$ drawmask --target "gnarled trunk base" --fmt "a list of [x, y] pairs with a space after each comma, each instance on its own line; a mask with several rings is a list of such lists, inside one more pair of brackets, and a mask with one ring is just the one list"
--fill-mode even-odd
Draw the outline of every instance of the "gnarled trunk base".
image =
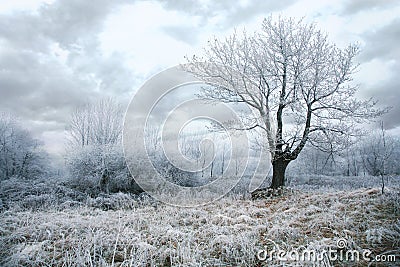
[[272, 166], [273, 164], [273, 175], [271, 184], [269, 188], [261, 188], [254, 190], [256, 191], [251, 192], [252, 199], [256, 199], [263, 198], [276, 195], [274, 191], [278, 191], [281, 188], [285, 186], [285, 175], [286, 169], [290, 161], [282, 159], [278, 159], [278, 160], [273, 161]]

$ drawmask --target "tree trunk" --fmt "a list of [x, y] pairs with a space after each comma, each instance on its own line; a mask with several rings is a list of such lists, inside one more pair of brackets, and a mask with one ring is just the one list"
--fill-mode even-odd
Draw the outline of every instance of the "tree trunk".
[[272, 164], [273, 166], [273, 173], [272, 182], [270, 186], [271, 189], [276, 189], [285, 185], [285, 172], [288, 165], [290, 161], [289, 161], [282, 158], [280, 159], [274, 160]]
[[273, 189], [274, 190], [283, 187], [285, 184], [285, 172], [290, 160], [286, 160], [283, 158], [278, 158], [272, 162], [273, 168], [273, 173], [272, 182], [269, 188], [261, 188], [257, 189], [250, 193], [253, 200], [267, 197], [271, 195], [271, 191], [269, 191], [269, 189]]
[[104, 169], [100, 181], [100, 188], [101, 192], [109, 193], [109, 182], [110, 178], [109, 173], [107, 169]]

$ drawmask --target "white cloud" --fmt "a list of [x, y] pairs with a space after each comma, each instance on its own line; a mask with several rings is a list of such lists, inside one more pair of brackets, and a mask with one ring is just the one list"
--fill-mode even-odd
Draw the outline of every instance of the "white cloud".
[[371, 61], [364, 63], [360, 65], [359, 70], [354, 76], [356, 80], [364, 85], [369, 86], [374, 86], [379, 85], [383, 82], [387, 80], [391, 77], [393, 69], [393, 63], [382, 60], [378, 58], [376, 58]]
[[395, 19], [399, 18], [400, 9], [400, 5], [388, 9], [376, 10], [373, 9], [364, 11], [356, 14], [350, 17], [347, 17], [345, 27], [340, 30], [342, 30], [356, 34], [361, 34], [370, 31], [374, 31], [388, 24]]
[[128, 5], [122, 6], [107, 19], [104, 31], [100, 34], [101, 48], [105, 56], [116, 52], [124, 54], [131, 68], [141, 73], [145, 74], [157, 70], [181, 63], [182, 63], [184, 55], [193, 53], [193, 48], [185, 42], [180, 40], [175, 39], [166, 33], [164, 28], [169, 26], [174, 27], [181, 25], [196, 27], [198, 23], [198, 17], [190, 18], [176, 11], [168, 11], [163, 9], [160, 4], [152, 2], [139, 2], [133, 5]]

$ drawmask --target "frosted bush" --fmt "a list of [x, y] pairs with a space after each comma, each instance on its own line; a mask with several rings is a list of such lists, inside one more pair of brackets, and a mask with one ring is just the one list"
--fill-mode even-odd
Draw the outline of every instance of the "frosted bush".
[[[290, 181], [290, 187], [298, 190], [309, 191], [331, 192], [342, 191], [349, 191], [354, 190], [360, 188], [375, 188], [381, 186], [381, 177], [368, 176], [337, 176], [315, 175], [293, 175], [293, 174], [288, 177]], [[386, 176], [385, 179], [386, 188], [392, 187], [396, 188], [400, 187], [400, 176]]]
[[115, 210], [128, 209], [132, 209], [138, 206], [139, 205], [137, 200], [132, 197], [128, 194], [122, 193], [117, 193], [115, 194], [100, 194], [98, 197], [89, 199], [87, 204], [91, 207], [98, 208], [104, 210]]
[[0, 198], [3, 203], [3, 209], [7, 209], [13, 207], [23, 209], [31, 209], [35, 210], [40, 209], [49, 209], [47, 208], [57, 209], [70, 206], [75, 206], [85, 201], [87, 197], [85, 194], [64, 186], [55, 178], [51, 178], [32, 180], [23, 180], [16, 178], [12, 178], [7, 180], [0, 182]]
[[366, 241], [374, 245], [384, 245], [387, 247], [397, 248], [400, 253], [400, 220], [394, 223], [395, 224], [389, 226], [370, 229], [366, 231]]
[[138, 194], [144, 191], [136, 184], [127, 167], [122, 147], [116, 144], [94, 144], [83, 147], [74, 147], [68, 151], [67, 158], [67, 166], [70, 176], [68, 183], [70, 186], [82, 192], [89, 194], [94, 197], [101, 193], [116, 193], [120, 191]]

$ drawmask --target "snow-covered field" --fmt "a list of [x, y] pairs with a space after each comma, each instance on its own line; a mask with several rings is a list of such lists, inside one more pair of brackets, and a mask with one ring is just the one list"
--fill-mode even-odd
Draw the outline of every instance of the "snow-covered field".
[[[135, 200], [124, 194], [117, 194], [110, 198], [91, 200], [84, 205], [69, 205], [41, 208], [33, 210], [15, 206], [0, 213], [0, 266], [284, 266], [308, 266], [316, 262], [282, 261], [276, 259], [263, 259], [260, 251], [271, 251], [274, 247], [287, 251], [303, 248], [311, 249], [319, 252], [337, 246], [337, 241], [343, 238], [347, 244], [341, 251], [358, 250], [360, 253], [366, 249], [372, 250], [371, 259], [378, 255], [397, 255], [396, 262], [385, 262], [378, 266], [400, 266], [400, 189], [397, 179], [390, 181], [383, 196], [380, 191], [379, 183], [372, 187], [364, 187], [342, 190], [327, 190], [312, 181], [298, 183], [298, 187], [279, 197], [253, 201], [242, 197], [228, 196], [209, 205], [195, 208], [181, 208], [169, 206], [149, 200]], [[323, 257], [320, 266], [368, 266], [367, 261], [333, 260]], [[340, 187], [345, 183], [338, 181]]]

